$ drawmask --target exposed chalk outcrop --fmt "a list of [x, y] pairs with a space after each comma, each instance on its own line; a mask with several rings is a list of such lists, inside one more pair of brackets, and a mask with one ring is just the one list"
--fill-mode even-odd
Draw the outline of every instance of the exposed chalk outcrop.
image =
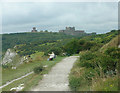
[[24, 56], [20, 57], [19, 54], [17, 54], [14, 50], [10, 49], [8, 49], [5, 54], [1, 63], [2, 65], [6, 65], [10, 63], [12, 63], [14, 67], [20, 66], [19, 65], [24, 63], [25, 62], [29, 62], [29, 60], [27, 56]]
[[18, 54], [16, 52], [10, 49], [8, 49], [5, 54], [2, 62], [3, 65], [10, 63], [14, 60], [12, 59]]

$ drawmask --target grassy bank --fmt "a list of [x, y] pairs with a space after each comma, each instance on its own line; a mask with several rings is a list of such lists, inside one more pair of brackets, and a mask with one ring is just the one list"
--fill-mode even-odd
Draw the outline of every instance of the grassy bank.
[[42, 63], [40, 62], [45, 63], [43, 62], [47, 59], [46, 56], [43, 60], [39, 61], [37, 61], [26, 63], [21, 64], [17, 69], [13, 69], [9, 68], [5, 69], [3, 67], [2, 72], [2, 84], [5, 84], [7, 82], [17, 78], [26, 74], [34, 70], [32, 69], [40, 64]]
[[72, 91], [90, 91], [90, 86], [88, 86], [88, 82], [86, 81], [84, 77], [85, 73], [85, 68], [81, 68], [78, 66], [79, 60], [79, 58], [75, 63], [72, 69], [71, 70], [70, 74], [69, 75], [69, 85]]
[[[74, 65], [70, 73], [69, 78], [69, 85], [71, 89], [71, 90], [76, 91], [118, 91], [118, 80], [119, 64], [120, 48], [116, 47], [118, 46], [118, 36], [117, 36], [111, 40], [111, 41], [107, 43], [102, 46], [97, 47], [97, 45], [92, 48], [88, 50], [82, 51], [79, 54], [80, 58]], [[96, 47], [98, 48], [97, 49], [96, 51]]]
[[[93, 84], [92, 85], [94, 86], [91, 86], [92, 91], [93, 90], [102, 91], [100, 90], [105, 91], [117, 91], [119, 86], [118, 85], [118, 77], [116, 74], [115, 76], [104, 78], [99, 78], [95, 80], [93, 80]], [[96, 83], [96, 81], [97, 81], [97, 82]]]
[[[69, 85], [72, 91], [118, 91], [118, 77], [117, 73], [115, 74], [110, 72], [107, 74], [102, 71], [98, 68], [94, 68], [94, 69], [87, 67], [88, 68], [81, 66], [80, 61], [81, 60], [77, 60], [72, 69], [69, 76]], [[86, 63], [86, 66], [90, 64]]]
[[69, 76], [69, 85], [72, 91], [118, 91], [118, 79], [117, 66], [115, 62], [117, 62], [117, 58], [113, 60], [111, 57], [107, 56], [104, 56], [106, 55], [100, 53], [100, 55], [97, 51], [94, 56], [93, 53], [85, 52], [87, 53], [82, 53], [79, 60], [77, 60], [72, 69]]
[[[43, 76], [43, 74], [47, 74], [54, 65], [59, 62], [64, 58], [66, 57], [58, 57], [52, 61], [47, 61], [47, 60], [42, 62], [42, 65], [46, 65], [49, 67], [45, 67], [47, 68], [43, 70], [42, 73], [38, 74], [35, 74], [35, 73], [28, 76], [20, 80], [16, 81], [11, 84], [7, 86], [2, 89], [4, 91], [9, 91], [11, 88], [16, 87], [22, 83], [26, 84], [25, 85], [24, 91], [28, 91], [29, 90], [33, 87], [38, 84], [39, 80], [41, 80]], [[30, 64], [31, 69], [31, 71], [32, 71], [34, 67], [39, 66], [41, 64], [38, 60], [38, 62], [33, 63], [35, 64], [31, 63], [30, 62], [31, 65]], [[32, 64], [34, 66], [31, 67]], [[26, 70], [26, 69], [28, 66], [24, 69]], [[17, 71], [16, 74], [18, 73], [19, 74]]]

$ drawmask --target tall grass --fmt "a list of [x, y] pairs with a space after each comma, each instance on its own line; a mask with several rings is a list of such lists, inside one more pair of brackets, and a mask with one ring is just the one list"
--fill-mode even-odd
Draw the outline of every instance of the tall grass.
[[98, 52], [85, 51], [80, 53], [80, 59], [78, 60], [77, 61], [74, 65], [71, 71], [69, 78], [69, 85], [71, 89], [71, 90], [76, 91], [117, 91], [118, 89], [118, 84], [115, 84], [118, 82], [117, 73], [116, 71], [117, 67], [116, 61], [118, 57], [116, 54], [116, 53], [119, 53], [114, 51], [115, 53], [114, 57], [102, 53]]
[[[30, 91], [30, 89], [37, 85], [42, 78], [44, 74], [47, 74], [55, 64], [59, 62], [64, 58], [66, 57], [62, 57], [58, 56], [57, 58], [52, 61], [48, 61], [46, 60], [42, 62], [42, 65], [47, 65], [47, 66], [41, 73], [37, 74], [34, 73], [20, 80], [14, 82], [7, 86], [2, 89], [4, 91], [10, 91], [11, 88], [16, 87], [22, 83], [26, 84], [25, 85], [25, 89], [24, 87], [23, 91]], [[34, 67], [38, 67], [40, 64], [38, 61], [37, 62], [33, 62], [29, 63], [31, 65], [27, 67], [25, 65], [24, 68], [25, 71], [25, 66], [26, 68], [31, 67], [32, 64], [33, 66], [31, 70], [33, 70]], [[16, 71], [16, 74], [18, 74], [20, 73]], [[11, 73], [13, 73], [12, 71]]]

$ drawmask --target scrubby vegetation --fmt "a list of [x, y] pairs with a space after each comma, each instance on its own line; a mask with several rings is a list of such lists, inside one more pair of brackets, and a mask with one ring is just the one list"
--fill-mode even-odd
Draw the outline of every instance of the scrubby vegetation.
[[2, 52], [3, 54], [1, 55], [4, 55], [7, 49], [10, 48], [14, 49], [20, 56], [30, 55], [35, 53], [36, 51], [41, 52], [45, 52], [45, 54], [46, 56], [46, 53], [51, 52], [53, 50], [58, 54], [62, 54], [60, 53], [61, 52], [56, 50], [58, 50], [57, 48], [59, 48], [59, 49], [60, 51], [62, 47], [63, 47], [63, 45], [67, 43], [73, 38], [81, 38], [85, 36], [91, 35], [93, 34], [88, 34], [81, 36], [82, 35], [78, 36], [66, 35], [62, 33], [52, 32], [40, 32], [36, 33], [19, 33], [3, 34], [2, 37]]
[[[53, 52], [57, 55], [61, 55], [64, 53], [68, 55], [71, 55], [76, 54], [80, 55], [80, 59], [75, 63], [73, 68], [71, 71], [69, 78], [69, 85], [72, 90], [77, 91], [79, 90], [84, 91], [94, 90], [95, 91], [99, 91], [103, 90], [108, 91], [114, 91], [118, 90], [118, 88], [116, 82], [118, 81], [117, 77], [118, 73], [118, 62], [120, 54], [120, 48], [116, 47], [118, 46], [117, 40], [118, 41], [117, 37], [115, 37], [119, 35], [117, 30], [112, 30], [112, 31], [105, 34], [92, 35], [81, 37], [77, 37], [56, 33], [43, 32], [37, 33], [29, 33], [9, 34], [4, 34], [2, 40], [3, 38], [3, 55], [8, 48], [13, 48], [20, 56], [26, 56], [29, 58], [29, 62], [19, 66], [18, 69], [17, 69], [13, 71], [11, 68], [7, 67], [3, 67], [3, 84], [9, 80], [11, 80], [34, 70], [37, 76], [35, 77], [39, 76], [38, 72], [39, 73], [43, 72], [46, 73], [45, 70], [49, 72], [50, 68], [56, 63], [48, 62], [44, 63], [44, 60], [47, 60], [46, 54]], [[48, 65], [48, 69], [43, 69], [42, 65], [39, 64], [42, 62], [46, 65]], [[7, 76], [7, 74], [11, 74], [13, 76]]]
[[43, 66], [39, 66], [37, 67], [36, 67], [33, 69], [34, 73], [38, 74], [43, 71], [44, 67], [43, 69]]
[[[61, 40], [73, 38], [76, 36], [73, 36], [62, 34], [55, 32], [41, 32], [37, 33], [19, 33], [3, 34], [2, 37], [2, 48], [3, 56], [4, 54], [8, 48], [14, 48], [14, 46], [18, 45], [16, 46], [20, 48], [18, 49], [22, 51], [17, 51], [22, 55], [32, 54], [34, 51], [31, 50], [40, 50], [46, 45], [47, 47], [47, 45], [49, 46], [54, 44], [54, 43], [58, 41], [56, 40]], [[46, 48], [42, 50], [42, 51], [46, 49]], [[41, 47], [40, 48], [40, 49], [37, 48]], [[50, 45], [49, 44], [50, 42]]]
[[88, 41], [80, 39], [81, 40], [77, 39], [74, 39], [72, 40], [64, 46], [64, 51], [68, 53], [69, 54], [76, 54], [80, 52], [78, 51], [89, 50], [93, 47], [97, 45], [96, 43], [92, 41]]
[[[69, 85], [72, 90], [77, 91], [118, 91], [118, 72], [119, 70], [118, 65], [120, 53], [120, 48], [118, 48], [118, 43], [116, 43], [118, 38], [118, 37], [115, 31], [112, 31], [112, 32], [101, 35], [97, 35], [93, 37], [95, 38], [92, 37], [93, 39], [90, 39], [91, 37], [90, 35], [89, 40], [90, 38], [89, 42], [90, 41], [96, 42], [93, 46], [88, 49], [84, 49], [79, 53], [80, 57], [80, 58], [74, 65], [73, 69], [71, 71], [69, 78]], [[106, 41], [104, 39], [107, 37], [103, 38], [103, 37], [107, 35], [108, 38], [109, 37]], [[100, 41], [95, 39], [96, 38], [98, 38], [98, 36], [101, 40]], [[99, 37], [101, 36], [102, 38]], [[87, 36], [86, 38], [88, 38]], [[114, 37], [116, 38], [113, 38]], [[100, 42], [101, 41], [103, 42]], [[114, 45], [115, 44], [117, 45]], [[112, 46], [109, 46], [110, 45]]]
[[7, 86], [2, 89], [2, 91], [10, 91], [10, 89], [17, 86], [21, 84], [24, 84], [25, 85], [23, 91], [27, 91], [31, 89], [38, 84], [38, 82], [42, 79], [43, 75], [44, 74], [48, 74], [48, 73], [53, 66], [57, 63], [59, 62], [64, 58], [66, 57], [59, 57], [61, 56], [58, 57], [53, 61], [50, 62], [46, 60], [46, 58], [41, 61], [37, 61], [31, 62], [27, 64], [24, 64], [20, 66], [15, 70], [9, 69], [3, 69], [3, 73], [2, 78], [3, 79], [2, 82], [4, 84], [8, 81], [10, 81], [23, 75], [24, 75], [29, 72], [33, 71], [33, 69], [39, 67], [48, 65], [47, 66], [47, 67], [41, 71], [40, 72], [39, 74], [34, 73], [20, 80], [14, 82]]

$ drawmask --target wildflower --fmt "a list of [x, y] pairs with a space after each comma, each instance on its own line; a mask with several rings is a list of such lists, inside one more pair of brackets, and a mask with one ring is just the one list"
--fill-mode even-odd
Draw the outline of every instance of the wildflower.
[[114, 85], [111, 84], [110, 86], [112, 87]]

